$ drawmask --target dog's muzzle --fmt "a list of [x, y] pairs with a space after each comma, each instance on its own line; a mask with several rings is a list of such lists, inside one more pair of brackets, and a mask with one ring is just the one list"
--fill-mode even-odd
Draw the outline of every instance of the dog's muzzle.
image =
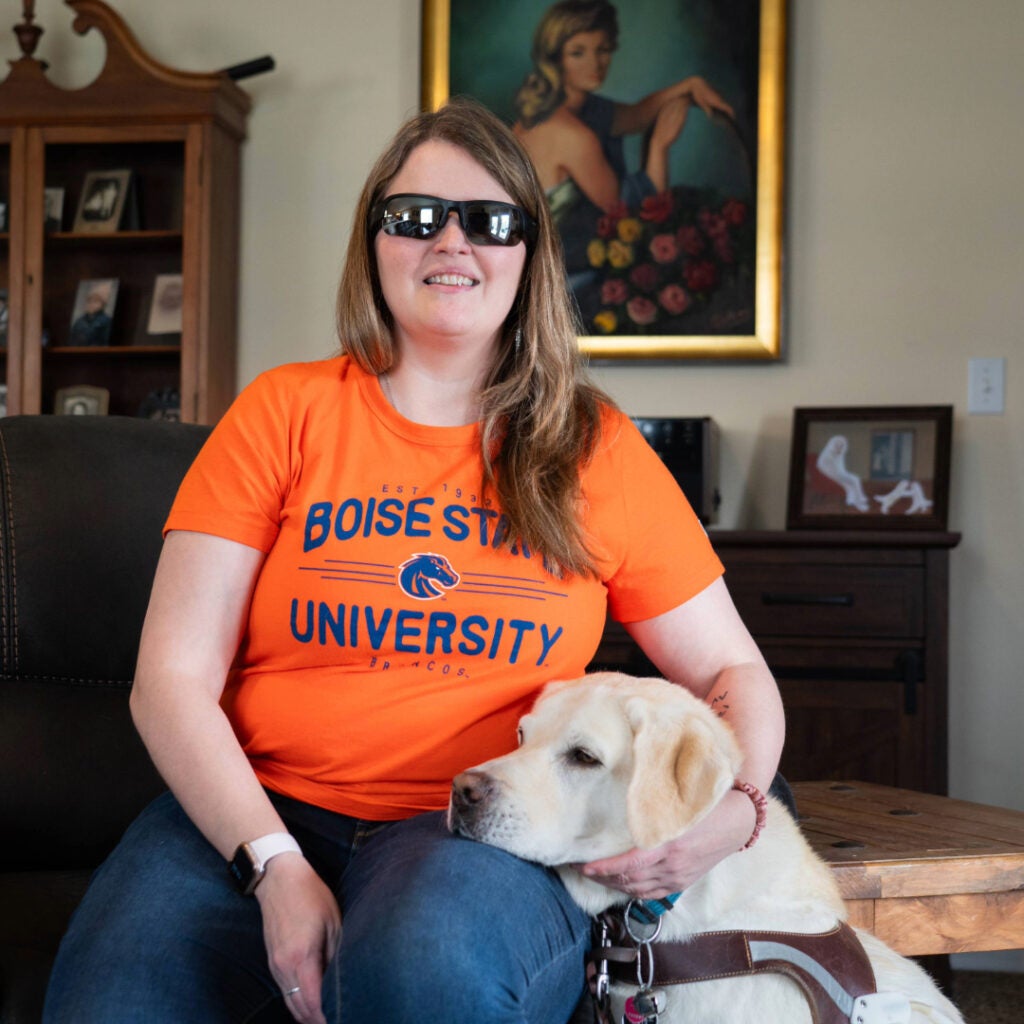
[[452, 783], [448, 816], [448, 826], [450, 831], [472, 838], [477, 838], [477, 832], [481, 821], [487, 812], [499, 787], [496, 779], [484, 772], [472, 769], [457, 775]]

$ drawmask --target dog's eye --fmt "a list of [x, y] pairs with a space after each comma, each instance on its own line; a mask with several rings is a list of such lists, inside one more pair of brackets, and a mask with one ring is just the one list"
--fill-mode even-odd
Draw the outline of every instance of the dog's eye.
[[583, 747], [577, 746], [570, 749], [567, 754], [568, 760], [573, 764], [582, 767], [600, 767], [602, 763], [599, 758]]

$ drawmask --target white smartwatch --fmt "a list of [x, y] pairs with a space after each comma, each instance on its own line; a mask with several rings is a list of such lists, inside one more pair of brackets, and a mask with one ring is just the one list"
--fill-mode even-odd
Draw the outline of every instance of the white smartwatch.
[[264, 876], [268, 862], [277, 855], [288, 852], [302, 853], [301, 848], [296, 840], [287, 832], [269, 834], [240, 845], [228, 865], [231, 874], [240, 892], [250, 896]]

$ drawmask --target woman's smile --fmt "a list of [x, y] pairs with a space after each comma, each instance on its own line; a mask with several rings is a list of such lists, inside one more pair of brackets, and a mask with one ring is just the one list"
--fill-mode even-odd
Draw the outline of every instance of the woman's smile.
[[439, 273], [433, 274], [426, 278], [425, 283], [429, 285], [438, 285], [460, 287], [472, 287], [479, 283], [476, 279], [457, 273]]

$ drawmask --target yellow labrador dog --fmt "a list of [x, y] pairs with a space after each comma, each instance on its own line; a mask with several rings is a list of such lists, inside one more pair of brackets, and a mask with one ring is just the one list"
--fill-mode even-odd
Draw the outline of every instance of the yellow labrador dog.
[[[813, 852], [785, 807], [769, 797], [765, 826], [756, 844], [724, 859], [682, 895], [672, 909], [660, 917], [660, 935], [637, 953], [648, 932], [620, 940], [608, 958], [632, 953], [635, 962], [612, 970], [610, 1021], [657, 1020], [662, 1024], [819, 1024], [829, 1021], [876, 1024], [964, 1024], [961, 1015], [920, 968], [868, 934], [841, 926], [846, 911], [829, 868]], [[573, 682], [551, 684], [521, 723], [519, 750], [458, 775], [453, 784], [448, 820], [451, 830], [535, 862], [556, 867], [574, 900], [594, 917], [630, 898], [581, 875], [581, 863], [664, 844], [698, 823], [735, 782], [741, 758], [730, 728], [702, 701], [668, 681], [598, 673]], [[733, 942], [755, 973], [732, 968], [722, 947], [709, 946], [710, 979], [679, 984], [651, 967], [673, 950], [688, 951], [702, 933], [716, 933], [708, 942]], [[830, 943], [842, 931], [864, 965], [869, 961], [878, 995], [859, 999], [840, 969], [830, 973], [829, 948], [823, 969], [805, 935], [824, 935]], [[650, 983], [661, 989], [657, 1017], [636, 1001], [638, 990]], [[627, 981], [637, 970], [636, 955], [644, 985]], [[756, 970], [759, 956], [769, 968]]]

